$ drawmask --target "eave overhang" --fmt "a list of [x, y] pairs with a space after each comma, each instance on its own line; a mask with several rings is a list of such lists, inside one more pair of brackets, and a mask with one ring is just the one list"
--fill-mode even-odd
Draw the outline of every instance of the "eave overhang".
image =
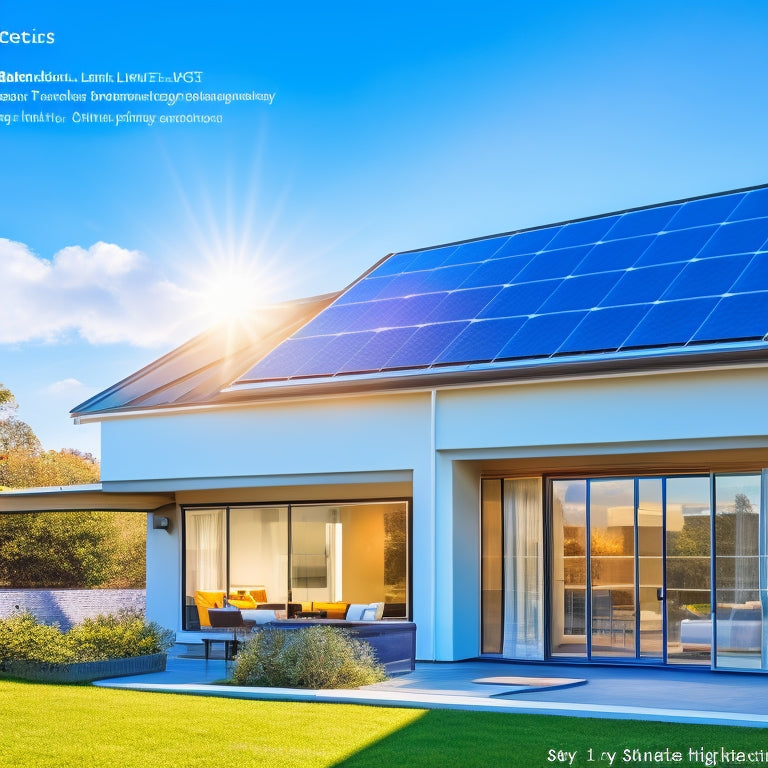
[[[411, 391], [468, 388], [527, 383], [537, 381], [616, 377], [722, 369], [768, 367], [768, 342], [754, 341], [670, 349], [636, 350], [623, 352], [509, 361], [491, 364], [485, 363], [427, 369], [391, 371], [366, 374], [243, 383], [224, 389], [215, 399], [199, 404], [186, 404], [182, 410], [195, 410], [287, 400]], [[181, 407], [167, 406], [159, 409], [127, 408], [92, 414], [78, 418], [77, 422], [101, 421], [116, 416], [179, 411]]]
[[25, 489], [16, 489], [0, 491], [0, 514], [31, 512], [61, 512], [85, 510], [112, 511], [151, 512], [175, 504], [175, 496], [171, 493], [152, 493], [127, 491], [111, 492], [105, 489], [101, 483], [75, 486], [61, 486]]

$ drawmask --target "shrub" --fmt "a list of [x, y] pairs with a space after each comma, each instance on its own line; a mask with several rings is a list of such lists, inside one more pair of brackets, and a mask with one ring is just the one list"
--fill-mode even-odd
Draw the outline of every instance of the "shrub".
[[86, 661], [97, 661], [114, 658], [123, 658], [160, 653], [172, 646], [174, 642], [174, 632], [160, 627], [156, 622], [147, 622], [141, 613], [133, 611], [125, 611], [115, 615], [102, 615], [87, 619], [72, 628], [67, 635], [79, 660]]
[[164, 629], [154, 622], [147, 622], [141, 614], [129, 611], [117, 615], [107, 616], [101, 615], [94, 619], [87, 619], [63, 634], [58, 626], [40, 623], [31, 612], [18, 613], [0, 620], [0, 661], [20, 660], [53, 663], [70, 663], [96, 661], [117, 658], [126, 658], [163, 652], [173, 645], [174, 635], [172, 631]]
[[347, 631], [332, 626], [314, 625], [309, 627], [293, 630], [266, 628], [259, 631], [238, 652], [232, 680], [238, 685], [319, 689], [324, 688], [353, 688], [385, 680], [386, 676], [370, 645], [354, 637]]
[[0, 663], [13, 660], [34, 661], [50, 663], [63, 663], [75, 661], [75, 654], [65, 634], [60, 631], [59, 627], [42, 624], [29, 612], [22, 612], [0, 620]]

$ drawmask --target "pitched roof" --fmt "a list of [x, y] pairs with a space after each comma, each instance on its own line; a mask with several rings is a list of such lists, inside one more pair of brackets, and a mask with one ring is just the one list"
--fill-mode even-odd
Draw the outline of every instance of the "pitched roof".
[[211, 330], [72, 410], [75, 417], [127, 409], [209, 404], [301, 393], [432, 385], [462, 381], [607, 369], [633, 370], [648, 365], [690, 364], [701, 360], [742, 361], [745, 355], [768, 357], [768, 185], [639, 208], [423, 249], [390, 254], [340, 293], [261, 309], [235, 334], [222, 328]]
[[630, 353], [641, 350], [676, 351], [734, 342], [762, 342], [768, 332], [768, 187], [758, 187], [615, 213], [421, 250], [393, 254], [339, 295], [331, 305], [290, 336], [240, 377], [233, 387], [271, 382], [445, 370], [466, 365], [493, 367], [513, 362]]
[[215, 402], [222, 389], [226, 387], [251, 364], [277, 345], [334, 299], [334, 294], [264, 307], [233, 325], [221, 324], [201, 334], [137, 372], [74, 408], [71, 413], [76, 417], [108, 411]]

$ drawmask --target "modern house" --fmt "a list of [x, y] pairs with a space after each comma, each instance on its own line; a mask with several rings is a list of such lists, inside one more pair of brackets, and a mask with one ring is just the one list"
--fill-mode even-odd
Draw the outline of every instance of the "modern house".
[[101, 423], [103, 456], [101, 488], [76, 490], [70, 503], [58, 492], [5, 495], [0, 510], [72, 507], [90, 493], [92, 508], [154, 508], [148, 531], [148, 615], [190, 639], [200, 636], [195, 594], [218, 589], [234, 598], [258, 594], [270, 603], [385, 602], [385, 618], [410, 618], [417, 624], [417, 659], [456, 660], [484, 656], [509, 659], [711, 666], [715, 669], [768, 670], [768, 407], [768, 187], [758, 187], [624, 211], [388, 256], [340, 293], [258, 310], [246, 325], [207, 332], [74, 409], [75, 420]]

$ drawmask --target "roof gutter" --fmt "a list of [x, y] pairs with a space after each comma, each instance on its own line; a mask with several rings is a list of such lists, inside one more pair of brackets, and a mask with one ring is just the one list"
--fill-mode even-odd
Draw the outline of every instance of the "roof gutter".
[[591, 356], [514, 361], [489, 368], [487, 364], [414, 371], [396, 371], [385, 377], [380, 374], [328, 378], [298, 379], [289, 381], [249, 383], [226, 389], [214, 400], [199, 404], [167, 405], [147, 408], [139, 406], [81, 414], [72, 413], [75, 423], [88, 423], [141, 415], [157, 415], [163, 413], [195, 412], [262, 403], [267, 404], [279, 401], [315, 400], [321, 398], [376, 394], [407, 394], [429, 390], [504, 386], [551, 381], [573, 381], [591, 378], [609, 378], [725, 370], [736, 368], [762, 368], [768, 366], [768, 343], [752, 342], [724, 349], [719, 344], [716, 350], [698, 346], [695, 351], [687, 349], [674, 354], [644, 350], [595, 358]]

